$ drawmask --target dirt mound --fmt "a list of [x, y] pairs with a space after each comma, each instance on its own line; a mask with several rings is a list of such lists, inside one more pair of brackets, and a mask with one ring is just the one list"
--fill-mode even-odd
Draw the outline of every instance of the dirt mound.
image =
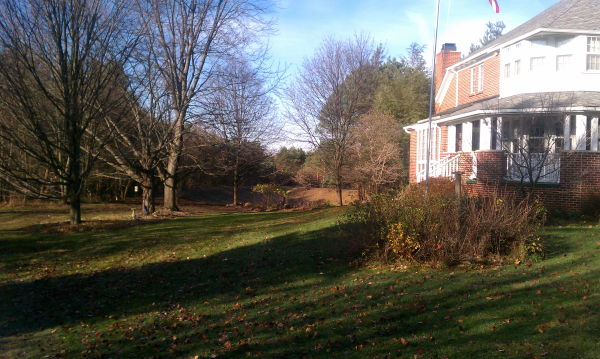
[[[290, 192], [287, 202], [293, 206], [298, 206], [322, 204], [329, 202], [335, 206], [337, 203], [337, 195], [335, 189], [323, 188], [286, 187]], [[204, 204], [223, 205], [232, 203], [233, 199], [233, 188], [229, 187], [220, 186], [211, 188], [202, 188], [183, 191], [178, 194], [180, 198], [186, 200]], [[241, 187], [238, 193], [239, 203], [251, 203], [254, 205], [264, 205], [265, 200], [262, 195], [252, 192], [252, 187]], [[358, 192], [355, 190], [345, 190], [342, 191], [344, 205], [349, 204], [358, 199]], [[282, 198], [276, 198], [271, 200], [272, 203], [278, 202]]]
[[[303, 202], [314, 204], [323, 204], [328, 202], [334, 205], [338, 205], [338, 197], [336, 190], [328, 188], [311, 188], [307, 189], [303, 187], [296, 187], [294, 188], [290, 188], [290, 194], [288, 197], [288, 202], [293, 205], [296, 203]], [[358, 200], [358, 190], [342, 190], [343, 205], [347, 205], [354, 201]]]

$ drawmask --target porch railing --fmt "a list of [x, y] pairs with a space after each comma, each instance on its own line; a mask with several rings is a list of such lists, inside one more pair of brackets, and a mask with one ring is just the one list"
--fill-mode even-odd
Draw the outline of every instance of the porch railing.
[[541, 183], [560, 183], [560, 154], [550, 153], [520, 154], [522, 153], [508, 153], [507, 156], [506, 180], [530, 183], [530, 171], [534, 181]]
[[[429, 174], [431, 178], [439, 177], [452, 178], [453, 176], [453, 172], [457, 172], [459, 168], [459, 159], [460, 155], [453, 156], [449, 155], [439, 161], [430, 163], [430, 169]], [[425, 180], [426, 174], [426, 168], [417, 173], [417, 183]]]

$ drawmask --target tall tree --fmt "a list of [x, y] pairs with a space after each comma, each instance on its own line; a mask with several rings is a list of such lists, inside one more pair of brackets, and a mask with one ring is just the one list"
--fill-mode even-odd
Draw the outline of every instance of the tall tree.
[[163, 177], [165, 183], [164, 194], [164, 205], [166, 209], [177, 209], [175, 190], [188, 120], [200, 96], [213, 90], [208, 85], [215, 74], [216, 65], [222, 60], [233, 56], [239, 48], [250, 48], [260, 40], [260, 36], [272, 32], [274, 22], [266, 17], [273, 7], [272, 0], [137, 0], [139, 15], [144, 21], [144, 30], [145, 42], [153, 60], [154, 70], [161, 76], [166, 95], [164, 99], [170, 109], [169, 120], [175, 123], [168, 153], [168, 157]]
[[241, 182], [248, 173], [254, 171], [264, 159], [262, 147], [273, 143], [280, 133], [280, 127], [277, 121], [276, 103], [270, 94], [277, 88], [280, 78], [280, 72], [272, 72], [261, 63], [255, 66], [245, 58], [232, 58], [224, 64], [219, 77], [215, 78], [212, 84], [215, 90], [208, 98], [205, 104], [207, 113], [204, 117], [205, 123], [210, 131], [216, 135], [220, 151], [217, 161], [217, 167], [221, 172], [230, 176], [233, 186], [233, 204], [238, 205], [238, 190]]
[[[379, 85], [376, 91], [373, 108], [380, 113], [388, 113], [395, 118], [398, 124], [405, 125], [418, 121], [426, 117], [428, 112], [430, 89], [430, 71], [423, 56], [426, 47], [413, 43], [407, 50], [407, 54], [398, 60], [390, 59], [381, 67]], [[398, 153], [402, 156], [403, 168], [408, 168], [409, 160], [410, 135], [402, 132], [395, 132], [398, 136], [397, 140], [400, 146]]]
[[316, 150], [325, 154], [321, 157], [325, 165], [333, 175], [338, 197], [338, 203], [342, 205], [342, 191], [344, 170], [348, 163], [352, 140], [351, 133], [361, 114], [366, 113], [372, 105], [372, 99], [376, 81], [377, 71], [381, 61], [382, 49], [376, 46], [368, 34], [359, 34], [348, 40], [340, 40], [330, 37], [324, 39], [312, 58], [305, 58], [297, 76], [285, 90], [286, 116], [303, 131], [305, 138]]
[[503, 21], [499, 21], [495, 23], [489, 22], [486, 25], [487, 28], [485, 32], [483, 37], [479, 39], [479, 44], [474, 44], [472, 43], [470, 47], [469, 54], [473, 53], [494, 40], [502, 36], [503, 31], [506, 27]]
[[[84, 184], [105, 142], [112, 134], [101, 122], [106, 115], [117, 121], [122, 117], [122, 99], [115, 91], [123, 86], [122, 74], [133, 43], [128, 37], [127, 22], [128, 10], [124, 2], [113, 0], [1, 0], [0, 6], [0, 103], [3, 113], [0, 125], [3, 146], [7, 146], [19, 156], [3, 156], [0, 160], [0, 175], [18, 191], [35, 196], [69, 199], [70, 207], [70, 222], [75, 225], [81, 222], [80, 198]], [[61, 186], [65, 191], [47, 190]]]

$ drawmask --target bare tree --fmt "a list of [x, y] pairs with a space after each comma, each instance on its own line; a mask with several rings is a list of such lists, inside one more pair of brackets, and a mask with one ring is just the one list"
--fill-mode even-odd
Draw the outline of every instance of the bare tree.
[[28, 195], [51, 198], [67, 198], [70, 204], [70, 223], [76, 224], [81, 222], [80, 198], [84, 183], [106, 141], [112, 134], [101, 122], [102, 117], [110, 116], [117, 122], [122, 116], [122, 98], [115, 95], [116, 90], [122, 88], [124, 80], [122, 75], [133, 43], [128, 35], [126, 21], [128, 10], [125, 3], [114, 0], [1, 0], [0, 5], [0, 104], [3, 114], [0, 122], [3, 150], [15, 154], [0, 157], [0, 175], [17, 190]]
[[306, 140], [317, 150], [326, 154], [322, 158], [326, 166], [333, 174], [338, 195], [338, 203], [342, 205], [343, 174], [349, 158], [348, 154], [351, 149], [352, 141], [351, 133], [361, 115], [367, 112], [371, 105], [376, 79], [376, 75], [382, 53], [381, 48], [376, 46], [369, 35], [361, 34], [349, 40], [338, 40], [332, 37], [324, 39], [312, 58], [306, 58], [296, 78], [285, 90], [286, 117], [295, 123], [303, 132]]
[[260, 162], [264, 161], [264, 151], [263, 147], [273, 143], [281, 132], [277, 117], [277, 108], [271, 93], [277, 89], [282, 72], [272, 71], [267, 67], [263, 67], [263, 63], [253, 66], [251, 62], [243, 58], [233, 58], [224, 64], [220, 71], [221, 75], [213, 80], [212, 86], [216, 89], [207, 99], [205, 105], [207, 113], [203, 117], [207, 130], [214, 133], [219, 150], [219, 154], [216, 158], [216, 168], [220, 173], [227, 174], [231, 177], [233, 185], [233, 204], [238, 205], [238, 190], [241, 182], [249, 170], [253, 171]]
[[356, 181], [371, 193], [378, 193], [381, 187], [385, 185], [396, 183], [403, 177], [402, 151], [400, 144], [400, 139], [402, 135], [402, 128], [391, 114], [387, 113], [370, 112], [360, 118], [358, 123], [354, 132], [355, 139], [354, 152], [356, 159], [354, 170]]
[[165, 171], [162, 175], [165, 183], [164, 194], [164, 205], [166, 209], [176, 209], [175, 190], [186, 130], [186, 124], [199, 97], [212, 91], [208, 84], [216, 74], [215, 66], [223, 60], [229, 58], [240, 48], [249, 48], [259, 42], [259, 36], [272, 31], [274, 22], [266, 17], [272, 9], [272, 0], [137, 0], [139, 15], [144, 21], [144, 30], [145, 42], [153, 59], [154, 69], [161, 76], [166, 95], [165, 99], [170, 109], [169, 119], [174, 125]]
[[[540, 183], [547, 182], [559, 182], [561, 169], [567, 168], [572, 154], [563, 150], [586, 148], [589, 144], [590, 138], [576, 138], [573, 117], [570, 112], [576, 100], [575, 93], [558, 93], [550, 92], [518, 96], [493, 102], [486, 106], [486, 111], [492, 120], [492, 136], [502, 143], [500, 147], [506, 154], [506, 171], [505, 175], [508, 180], [519, 183], [520, 187], [532, 190]], [[498, 123], [496, 117], [502, 117]]]

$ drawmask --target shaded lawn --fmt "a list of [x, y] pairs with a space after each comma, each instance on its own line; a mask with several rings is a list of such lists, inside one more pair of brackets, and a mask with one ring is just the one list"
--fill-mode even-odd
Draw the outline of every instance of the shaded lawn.
[[404, 269], [388, 266], [374, 269], [353, 267], [343, 239], [339, 237], [335, 221], [344, 209], [332, 208], [306, 212], [231, 214], [176, 219], [107, 232], [60, 235], [40, 235], [22, 231], [0, 231], [0, 357], [131, 358], [159, 358], [320, 357], [487, 358], [597, 358], [600, 352], [598, 327], [600, 320], [599, 279], [600, 229], [581, 226], [547, 228], [550, 247], [547, 260], [528, 265], [444, 270]]

